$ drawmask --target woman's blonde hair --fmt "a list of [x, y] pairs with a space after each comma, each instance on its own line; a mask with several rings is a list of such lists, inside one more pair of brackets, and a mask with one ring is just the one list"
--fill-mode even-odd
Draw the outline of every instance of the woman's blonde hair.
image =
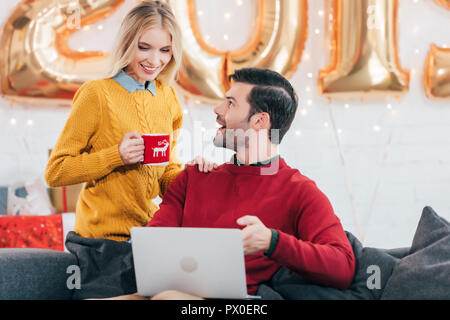
[[144, 31], [155, 27], [159, 27], [169, 32], [172, 40], [172, 59], [155, 79], [168, 84], [175, 78], [181, 65], [182, 54], [181, 31], [169, 5], [161, 1], [145, 1], [133, 8], [127, 15], [123, 21], [120, 28], [117, 41], [110, 58], [111, 60], [110, 69], [108, 70], [107, 77], [112, 77], [130, 64], [132, 60], [134, 51], [137, 49], [139, 39]]

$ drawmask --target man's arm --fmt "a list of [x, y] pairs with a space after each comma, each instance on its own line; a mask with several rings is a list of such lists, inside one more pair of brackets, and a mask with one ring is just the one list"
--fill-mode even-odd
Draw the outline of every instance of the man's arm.
[[278, 230], [278, 241], [270, 258], [285, 266], [291, 270], [297, 273], [305, 279], [316, 283], [341, 289], [347, 289], [352, 282], [355, 270], [355, 260], [352, 248], [340, 222], [334, 213], [332, 206], [327, 197], [319, 190], [314, 182], [310, 181], [305, 183], [302, 187], [303, 192], [300, 200], [301, 205], [301, 216], [296, 227], [300, 240], [294, 236]]
[[187, 170], [184, 170], [177, 176], [169, 186], [166, 192], [160, 205], [160, 209], [155, 213], [153, 217], [147, 225], [149, 227], [181, 227], [182, 223], [184, 206], [186, 194], [187, 181], [188, 177]]
[[257, 216], [245, 216], [238, 219], [237, 224], [246, 226], [243, 230], [243, 239], [244, 253], [248, 255], [263, 251], [264, 255], [295, 272], [305, 279], [315, 283], [340, 289], [347, 289], [353, 279], [355, 266], [355, 261], [352, 248], [338, 218], [335, 215], [328, 199], [317, 187], [313, 181], [305, 183], [302, 187], [302, 193], [299, 199], [301, 216], [296, 223], [297, 237], [279, 230], [267, 228]]

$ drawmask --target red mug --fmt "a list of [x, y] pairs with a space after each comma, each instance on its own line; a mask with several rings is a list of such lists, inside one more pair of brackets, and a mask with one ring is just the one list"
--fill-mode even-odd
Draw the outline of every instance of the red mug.
[[140, 162], [145, 165], [166, 165], [169, 163], [170, 155], [170, 134], [143, 134], [142, 137], [144, 140], [145, 151], [144, 152], [144, 160]]

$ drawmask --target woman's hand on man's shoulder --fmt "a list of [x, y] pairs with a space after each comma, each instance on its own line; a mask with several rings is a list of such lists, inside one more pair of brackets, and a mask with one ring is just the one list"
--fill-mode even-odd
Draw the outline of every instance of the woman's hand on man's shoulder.
[[201, 172], [207, 173], [213, 171], [215, 168], [216, 170], [218, 166], [216, 163], [209, 161], [204, 158], [200, 156], [196, 156], [195, 158], [187, 163], [186, 163], [185, 167], [186, 169], [189, 165], [190, 166], [198, 165], [198, 170]]

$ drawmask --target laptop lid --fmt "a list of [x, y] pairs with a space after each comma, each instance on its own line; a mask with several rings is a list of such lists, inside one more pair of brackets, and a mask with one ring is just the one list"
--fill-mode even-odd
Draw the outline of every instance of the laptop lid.
[[131, 231], [132, 247], [138, 294], [145, 297], [153, 296], [165, 290], [175, 290], [207, 298], [242, 299], [247, 298], [247, 293], [244, 258], [241, 231], [237, 229], [197, 228], [133, 227]]

